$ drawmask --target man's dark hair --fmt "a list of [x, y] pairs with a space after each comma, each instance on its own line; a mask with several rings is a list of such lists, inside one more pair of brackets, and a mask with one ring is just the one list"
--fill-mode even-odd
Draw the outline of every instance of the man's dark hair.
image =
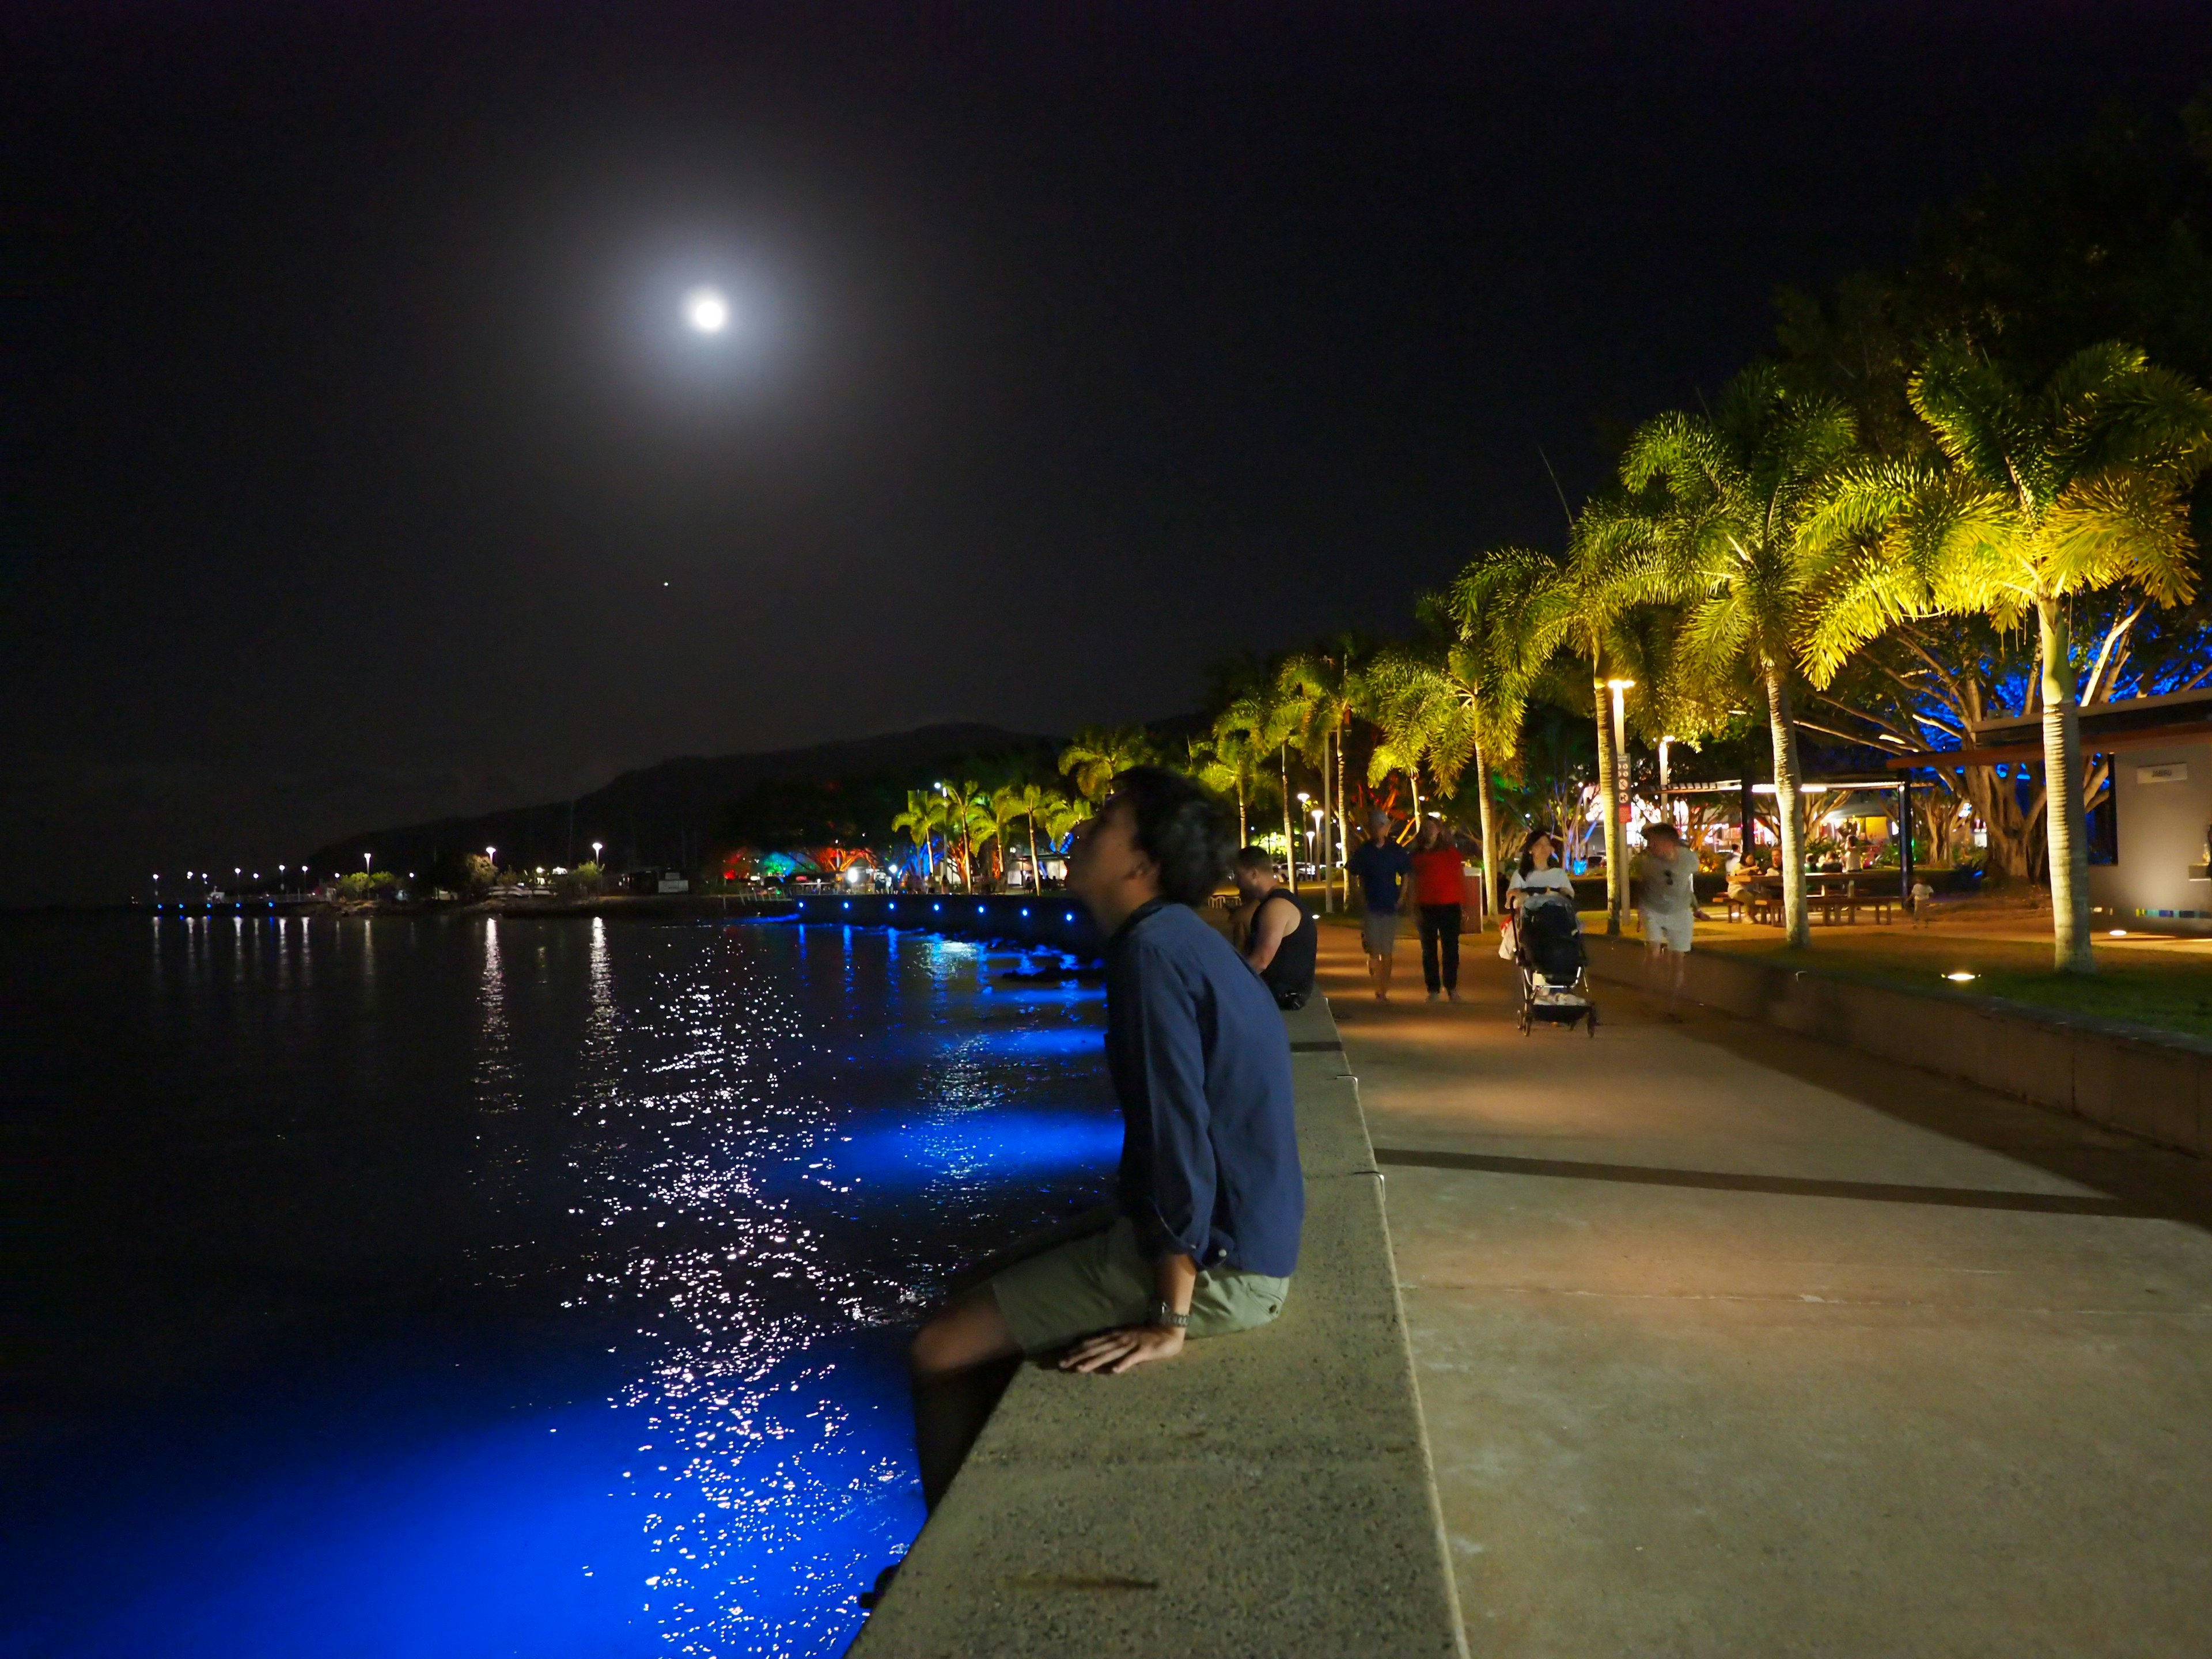
[[1137, 766], [1115, 776], [1114, 798], [1126, 803], [1132, 813], [1135, 842], [1158, 866], [1161, 894], [1169, 900], [1194, 907], [1203, 904], [1229, 870], [1234, 838], [1227, 810], [1215, 796], [1189, 778], [1158, 766]]
[[1277, 862], [1273, 854], [1265, 848], [1255, 844], [1244, 847], [1236, 854], [1234, 862], [1237, 867], [1251, 870], [1263, 870], [1273, 873], [1276, 868]]
[[1655, 835], [1666, 836], [1678, 842], [1681, 839], [1678, 827], [1672, 823], [1662, 820], [1648, 824], [1644, 831], [1644, 837], [1647, 842]]

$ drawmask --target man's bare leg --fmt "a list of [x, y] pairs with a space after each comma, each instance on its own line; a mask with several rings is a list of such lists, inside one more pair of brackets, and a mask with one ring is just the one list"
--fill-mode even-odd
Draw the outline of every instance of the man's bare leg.
[[1667, 992], [1662, 1018], [1669, 1023], [1680, 1023], [1675, 1006], [1684, 981], [1685, 956], [1662, 942], [1656, 939], [1649, 942], [1645, 954], [1646, 979], [1655, 982], [1663, 981]]
[[956, 1303], [931, 1319], [916, 1336], [909, 1351], [918, 1461], [927, 1508], [933, 1512], [1013, 1375], [1020, 1352], [993, 1296], [987, 1290]]

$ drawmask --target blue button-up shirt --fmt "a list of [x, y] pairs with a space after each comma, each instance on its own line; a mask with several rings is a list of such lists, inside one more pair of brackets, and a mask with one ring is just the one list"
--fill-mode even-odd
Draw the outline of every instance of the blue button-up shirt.
[[1121, 1205], [1158, 1254], [1188, 1254], [1200, 1265], [1286, 1278], [1294, 1272], [1304, 1207], [1286, 1032], [1272, 996], [1224, 939], [1187, 906], [1161, 902], [1140, 909], [1107, 944], [1108, 1060], [1126, 1126], [1118, 1187]]

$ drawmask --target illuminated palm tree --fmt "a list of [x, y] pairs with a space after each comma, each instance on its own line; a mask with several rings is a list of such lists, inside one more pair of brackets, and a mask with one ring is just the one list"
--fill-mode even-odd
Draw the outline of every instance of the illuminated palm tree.
[[2067, 603], [2074, 594], [2125, 586], [2160, 606], [2187, 604], [2196, 588], [2187, 494], [2212, 457], [2212, 398], [2179, 376], [2151, 366], [2138, 349], [2109, 342], [2079, 352], [2032, 392], [1984, 360], [1955, 347], [1939, 349], [1909, 382], [1909, 398], [1941, 450], [1941, 463], [1868, 463], [1842, 475], [1819, 518], [1838, 561], [1833, 586], [1805, 637], [1804, 662], [1816, 685], [1832, 680], [1851, 650], [1899, 620], [1939, 613], [1985, 615], [2002, 628], [2020, 627], [2033, 613], [2038, 630], [2048, 853], [2053, 899], [2055, 965], [2061, 972], [2094, 973], [2076, 677]]
[[927, 878], [934, 879], [934, 860], [931, 854], [933, 840], [947, 822], [945, 801], [942, 795], [930, 791], [908, 791], [906, 809], [892, 817], [892, 830], [905, 832], [925, 859]]
[[1292, 819], [1287, 764], [1288, 746], [1298, 726], [1298, 708], [1294, 700], [1283, 696], [1276, 684], [1270, 683], [1249, 690], [1232, 700], [1215, 720], [1216, 743], [1234, 743], [1249, 759], [1255, 781], [1264, 757], [1272, 751], [1277, 758], [1289, 885], [1293, 892], [1297, 890], [1297, 834]]
[[1029, 866], [1033, 890], [1042, 890], [1042, 870], [1036, 850], [1036, 821], [1055, 798], [1054, 794], [1031, 782], [1008, 786], [993, 792], [993, 808], [1007, 825], [1019, 819], [1025, 827], [1030, 861]]
[[1632, 602], [1676, 599], [1684, 606], [1675, 649], [1689, 670], [1719, 680], [1741, 663], [1765, 694], [1771, 729], [1787, 937], [1795, 948], [1809, 944], [1804, 864], [1802, 781], [1793, 697], [1798, 647], [1828, 562], [1814, 515], [1836, 469], [1855, 452], [1857, 428], [1850, 412], [1832, 400], [1790, 395], [1772, 368], [1760, 364], [1739, 374], [1723, 388], [1711, 415], [1674, 411], [1644, 422], [1632, 437], [1620, 465], [1621, 481], [1638, 499], [1586, 513], [1585, 546], [1610, 569], [1620, 595]]
[[987, 837], [996, 842], [1000, 849], [1001, 884], [1004, 881], [1006, 842], [1008, 830], [1017, 821], [1029, 823], [1029, 847], [1033, 881], [1038, 868], [1036, 857], [1034, 814], [1043, 809], [1046, 800], [1044, 792], [1033, 783], [1003, 786], [993, 790], [978, 803], [979, 823], [988, 824]]
[[1347, 853], [1350, 846], [1346, 811], [1342, 738], [1361, 696], [1357, 641], [1342, 635], [1326, 647], [1291, 656], [1278, 672], [1277, 694], [1297, 714], [1296, 740], [1310, 759], [1318, 757], [1324, 789], [1324, 822], [1334, 825], [1337, 846], [1324, 846], [1322, 860], [1325, 904], [1335, 902], [1329, 872], [1340, 865], [1339, 849]]
[[1425, 620], [1459, 627], [1458, 639], [1395, 648], [1379, 654], [1365, 677], [1370, 715], [1384, 735], [1370, 763], [1370, 781], [1377, 781], [1390, 765], [1403, 765], [1412, 775], [1425, 760], [1443, 792], [1449, 793], [1470, 763], [1478, 774], [1478, 807], [1486, 891], [1483, 908], [1486, 915], [1494, 903], [1495, 845], [1489, 767], [1516, 754], [1526, 705], [1525, 690], [1492, 651], [1495, 644], [1480, 614], [1460, 619], [1443, 596], [1430, 596], [1420, 604]]
[[1095, 805], [1101, 804], [1111, 792], [1114, 778], [1133, 767], [1154, 762], [1158, 758], [1153, 743], [1141, 726], [1132, 726], [1117, 728], [1091, 727], [1078, 732], [1060, 754], [1058, 770], [1070, 778], [1079, 793]]
[[1068, 840], [1075, 828], [1092, 817], [1095, 810], [1091, 802], [1079, 796], [1071, 797], [1054, 793], [1048, 796], [1042, 810], [1046, 830], [1051, 844], [1057, 852], [1067, 851]]
[[1232, 725], [1224, 726], [1218, 720], [1210, 734], [1186, 738], [1186, 763], [1182, 769], [1212, 790], [1223, 794], [1233, 793], [1237, 803], [1239, 847], [1249, 842], [1248, 787], [1255, 780], [1255, 745], [1249, 734]]
[[[1620, 678], [1620, 620], [1633, 601], [1617, 566], [1615, 548], [1591, 536], [1592, 513], [1585, 511], [1571, 554], [1559, 556], [1518, 545], [1496, 548], [1470, 562], [1445, 597], [1446, 608], [1461, 624], [1463, 637], [1480, 641], [1497, 672], [1524, 698], [1548, 684], [1553, 694], [1579, 710], [1577, 682], [1589, 684], [1596, 729], [1599, 794], [1605, 823], [1608, 933], [1619, 933], [1626, 897], [1626, 849], [1620, 815], [1625, 769], [1620, 735], [1612, 718], [1610, 680]], [[1554, 661], [1564, 654], [1576, 665], [1572, 679]]]
[[937, 785], [944, 811], [949, 854], [951, 831], [957, 827], [961, 836], [962, 856], [961, 864], [963, 891], [973, 894], [974, 846], [980, 822], [977, 809], [978, 798], [982, 794], [981, 784], [971, 779], [956, 785], [941, 781]]

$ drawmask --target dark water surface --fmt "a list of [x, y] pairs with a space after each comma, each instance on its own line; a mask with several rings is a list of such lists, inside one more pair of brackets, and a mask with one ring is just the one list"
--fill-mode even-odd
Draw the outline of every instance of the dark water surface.
[[854, 1594], [902, 1552], [921, 1522], [902, 1370], [903, 1333], [956, 1270], [1018, 1230], [1058, 1218], [1103, 1196], [1120, 1137], [1099, 1056], [1097, 993], [998, 980], [1021, 959], [926, 936], [782, 925], [669, 926], [599, 921], [168, 919], [132, 915], [0, 921], [0, 1091], [9, 1170], [6, 1443], [0, 1446], [0, 1656], [406, 1656], [836, 1654], [858, 1627]]

